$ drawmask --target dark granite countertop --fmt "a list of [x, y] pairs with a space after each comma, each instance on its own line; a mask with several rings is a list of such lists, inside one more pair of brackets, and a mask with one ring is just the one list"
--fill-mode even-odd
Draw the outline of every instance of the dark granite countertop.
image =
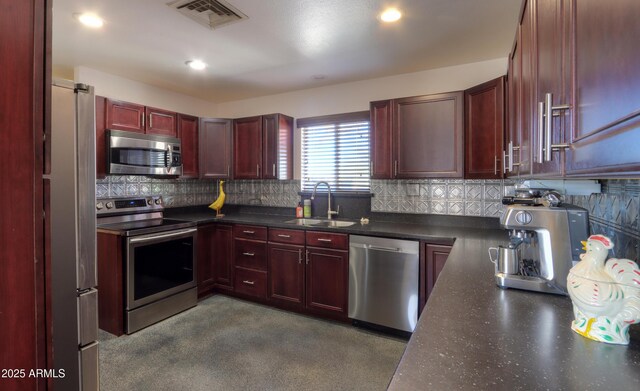
[[195, 221], [200, 225], [214, 222], [251, 224], [294, 229], [328, 230], [334, 232], [424, 240], [439, 243], [455, 243], [389, 386], [391, 390], [433, 389], [438, 390], [466, 389], [553, 390], [623, 390], [640, 389], [640, 329], [636, 325], [631, 327], [631, 342], [629, 346], [609, 345], [589, 340], [573, 332], [570, 327], [573, 316], [571, 302], [568, 297], [514, 290], [503, 290], [497, 287], [493, 278], [494, 268], [489, 260], [487, 248], [506, 241], [506, 234], [502, 230], [483, 227], [475, 220], [465, 226], [449, 226], [373, 220], [367, 225], [358, 224], [345, 228], [304, 228], [283, 222], [295, 218], [290, 216], [249, 213], [230, 213], [220, 219], [215, 219], [215, 212], [202, 208], [181, 208], [164, 212], [167, 217]]

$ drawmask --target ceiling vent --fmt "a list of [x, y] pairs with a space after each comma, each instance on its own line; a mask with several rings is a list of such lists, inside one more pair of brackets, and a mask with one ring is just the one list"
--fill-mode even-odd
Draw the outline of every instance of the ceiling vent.
[[210, 29], [214, 29], [242, 20], [247, 19], [249, 17], [227, 2], [222, 0], [177, 0], [166, 4], [175, 9], [182, 14]]

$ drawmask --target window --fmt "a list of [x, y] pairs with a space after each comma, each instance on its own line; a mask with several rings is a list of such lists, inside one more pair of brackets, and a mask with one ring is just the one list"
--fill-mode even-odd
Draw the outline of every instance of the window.
[[[302, 137], [302, 191], [312, 191], [315, 184], [320, 181], [325, 181], [329, 183], [333, 191], [350, 192], [370, 192], [370, 181], [369, 122], [369, 112], [362, 112], [311, 118], [300, 119], [296, 122], [301, 129]], [[322, 191], [326, 191], [323, 186]]]

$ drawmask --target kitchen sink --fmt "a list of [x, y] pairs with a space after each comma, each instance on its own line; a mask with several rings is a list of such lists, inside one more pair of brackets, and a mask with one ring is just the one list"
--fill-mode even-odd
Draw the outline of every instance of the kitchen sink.
[[347, 227], [351, 226], [356, 223], [348, 221], [330, 220], [314, 219], [302, 218], [304, 219], [297, 219], [286, 221], [284, 222], [288, 224], [293, 224], [301, 226], [316, 227], [330, 227], [334, 228]]

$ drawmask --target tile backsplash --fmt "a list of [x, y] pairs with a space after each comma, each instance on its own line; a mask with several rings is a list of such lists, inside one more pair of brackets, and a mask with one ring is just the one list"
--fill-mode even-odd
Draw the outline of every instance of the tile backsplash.
[[430, 214], [470, 216], [498, 217], [502, 209], [501, 198], [506, 194], [514, 194], [514, 182], [507, 180], [471, 180], [424, 179], [420, 180], [371, 180], [371, 189], [374, 196], [371, 202], [371, 209], [375, 212], [384, 212]]
[[184, 179], [161, 179], [152, 177], [140, 176], [107, 176], [107, 178], [96, 180], [96, 198], [156, 195], [162, 195], [166, 206], [171, 207], [187, 206], [207, 204], [213, 202], [217, 195], [216, 182], [212, 180]]

